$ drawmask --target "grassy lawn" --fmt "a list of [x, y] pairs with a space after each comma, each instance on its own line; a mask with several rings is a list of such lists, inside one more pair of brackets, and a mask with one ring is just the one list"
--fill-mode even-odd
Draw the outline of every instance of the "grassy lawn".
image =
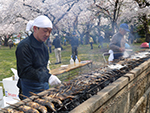
[[[11, 72], [10, 68], [15, 68], [16, 70], [16, 59], [15, 55], [16, 47], [12, 47], [12, 49], [9, 49], [9, 47], [1, 47], [0, 52], [0, 65], [1, 63], [0, 68], [0, 80], [1, 82], [3, 78], [9, 77], [13, 75], [12, 70]], [[80, 45], [78, 49], [79, 58], [82, 60], [89, 60], [93, 59], [98, 60], [98, 56], [99, 58], [100, 56], [97, 52], [100, 50], [97, 47], [97, 45], [94, 45], [94, 50], [91, 50], [89, 45]], [[60, 64], [55, 65], [56, 60], [54, 52], [54, 47], [51, 49], [53, 50], [52, 53], [49, 54], [50, 56], [51, 65], [50, 66], [51, 69], [54, 69], [61, 66], [61, 65], [65, 65], [70, 63], [69, 62], [71, 54], [71, 46], [69, 45], [65, 46], [62, 47], [64, 48], [61, 53], [62, 57], [62, 63]]]
[[[15, 53], [16, 47], [12, 47], [12, 49], [9, 49], [9, 47], [1, 47], [0, 52], [0, 80], [1, 82], [3, 78], [6, 78], [12, 76], [13, 74], [11, 70], [11, 68], [15, 68], [16, 70], [16, 60]], [[95, 49], [91, 50], [90, 47], [90, 45], [80, 45], [78, 48], [78, 56], [81, 61], [86, 60], [91, 60], [93, 61], [93, 65], [98, 66], [96, 67], [103, 65], [104, 63], [104, 61], [102, 57], [102, 53], [108, 51], [108, 44], [104, 43], [104, 48], [102, 49], [98, 48], [98, 44], [94, 44], [93, 47]], [[54, 69], [61, 66], [61, 65], [65, 65], [69, 64], [71, 53], [71, 47], [69, 43], [67, 46], [63, 46], [64, 49], [63, 49], [61, 53], [62, 57], [62, 63], [60, 64], [55, 65], [56, 60], [55, 57], [54, 51], [54, 47], [52, 47], [52, 52], [50, 55], [50, 59], [51, 63], [50, 65], [50, 69]], [[140, 49], [140, 44], [135, 44], [137, 45], [132, 45], [134, 51], [139, 51]], [[1, 83], [0, 86], [2, 85]]]

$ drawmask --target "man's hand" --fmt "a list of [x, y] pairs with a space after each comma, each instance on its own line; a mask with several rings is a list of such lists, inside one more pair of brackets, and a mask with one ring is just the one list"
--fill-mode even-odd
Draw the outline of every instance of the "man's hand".
[[120, 51], [123, 52], [125, 51], [125, 48], [120, 48]]
[[52, 85], [56, 85], [61, 84], [61, 82], [58, 78], [57, 76], [53, 75], [51, 75], [49, 79], [49, 84]]

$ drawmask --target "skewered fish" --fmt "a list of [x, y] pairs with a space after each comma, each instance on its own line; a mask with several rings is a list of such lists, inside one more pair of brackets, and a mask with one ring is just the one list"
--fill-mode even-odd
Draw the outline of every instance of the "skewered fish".
[[48, 100], [50, 102], [54, 102], [58, 104], [60, 105], [58, 106], [63, 106], [63, 104], [59, 99], [50, 97], [51, 96], [44, 96], [43, 98], [44, 100]]
[[39, 113], [39, 111], [35, 109], [25, 105], [22, 105], [21, 107], [20, 105], [18, 109], [24, 112], [25, 113]]
[[18, 109], [18, 111], [14, 112], [15, 110], [14, 109], [10, 109], [9, 108], [8, 113], [17, 113], [19, 111], [20, 112], [21, 111], [24, 113], [39, 113], [39, 111], [35, 109], [25, 105], [17, 106], [13, 105], [9, 103], [6, 103], [10, 105], [10, 106], [14, 106], [17, 111]]
[[2, 108], [2, 111], [5, 113], [13, 113], [15, 111], [13, 109], [9, 108], [5, 109], [7, 108]]
[[31, 107], [36, 109], [40, 111], [42, 113], [47, 113], [47, 108], [46, 107], [39, 104], [35, 102], [29, 101], [31, 102], [26, 103], [26, 105], [31, 106]]
[[49, 94], [50, 98], [52, 96], [52, 98], [57, 98], [62, 101], [69, 98], [72, 99], [72, 98], [76, 98], [77, 97], [69, 94], [64, 93], [62, 94], [58, 93], [57, 96], [50, 95]]
[[25, 113], [22, 111], [18, 111], [10, 108], [4, 109], [6, 108], [1, 109], [5, 112], [3, 113]]
[[56, 112], [54, 104], [46, 100], [38, 98], [39, 99], [33, 100], [36, 102], [42, 105], [46, 106], [53, 111], [55, 111]]
[[[26, 105], [32, 107], [30, 108], [34, 108], [38, 110], [42, 113], [47, 113], [47, 108], [46, 107], [39, 104], [35, 102], [31, 101], [26, 103], [25, 101], [25, 103]], [[30, 98], [26, 96], [21, 94], [21, 96], [25, 97], [30, 99]], [[22, 102], [23, 102], [23, 101], [22, 100]]]

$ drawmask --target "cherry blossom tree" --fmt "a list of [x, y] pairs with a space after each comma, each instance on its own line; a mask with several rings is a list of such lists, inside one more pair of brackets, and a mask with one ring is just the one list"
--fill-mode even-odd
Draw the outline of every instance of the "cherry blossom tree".
[[[2, 15], [1, 21], [2, 19], [4, 26], [6, 23], [8, 27], [10, 23], [11, 24], [13, 24], [13, 28], [7, 27], [13, 32], [20, 32], [20, 30], [25, 30], [25, 26], [26, 24], [29, 20], [34, 18], [39, 15], [43, 14], [48, 16], [52, 21], [54, 25], [54, 30], [52, 31], [57, 32], [62, 30], [60, 29], [62, 29], [67, 32], [70, 32], [78, 28], [78, 24], [81, 27], [86, 27], [87, 26], [83, 24], [87, 22], [85, 21], [90, 21], [90, 18], [91, 12], [86, 10], [91, 3], [88, 1], [84, 2], [84, 0], [76, 0], [78, 1], [70, 0], [61, 2], [59, 1], [55, 1], [55, 2], [51, 0], [49, 1], [41, 1], [37, 3], [35, 0], [13, 1], [7, 0], [7, 4], [6, 2], [3, 2], [3, 6], [4, 6], [1, 11], [3, 16]], [[3, 34], [7, 34], [8, 33], [7, 30], [5, 30], [3, 31], [7, 33], [0, 32]], [[79, 31], [77, 32], [81, 33], [82, 28], [80, 30], [80, 32]]]
[[[104, 24], [108, 26], [107, 28], [111, 29], [112, 33], [111, 31], [112, 36], [117, 30], [119, 25], [124, 22], [128, 23], [130, 26], [134, 26], [136, 28], [141, 25], [143, 26], [145, 32], [146, 40], [150, 40], [148, 39], [149, 33], [148, 35], [149, 30], [148, 25], [149, 20], [148, 16], [150, 15], [149, 12], [150, 12], [149, 5], [150, 1], [148, 0], [113, 0], [98, 0], [96, 1], [94, 0], [94, 4], [91, 7], [92, 11], [95, 12], [99, 24], [97, 25], [102, 26], [102, 24]], [[104, 18], [108, 21], [104, 22], [101, 22], [103, 17]], [[141, 29], [136, 29], [135, 33], [136, 32], [137, 32]], [[108, 32], [105, 31], [105, 34], [108, 34]]]
[[[146, 14], [146, 18], [148, 19], [148, 15], [150, 15], [146, 13], [150, 10], [149, 9], [145, 7], [149, 7], [149, 1], [144, 0], [142, 3], [141, 0], [37, 0], [7, 0], [3, 1], [1, 0], [0, 3], [0, 10], [1, 14], [0, 21], [1, 26], [0, 29], [0, 35], [4, 35], [22, 32], [25, 31], [26, 25], [29, 20], [32, 20], [39, 15], [44, 15], [48, 16], [51, 20], [53, 24], [53, 29], [52, 34], [57, 33], [61, 35], [64, 34], [72, 35], [72, 31], [76, 31], [81, 39], [85, 38], [88, 40], [90, 33], [92, 33], [92, 35], [98, 35], [100, 30], [101, 31], [105, 32], [108, 36], [108, 34], [112, 35], [117, 29], [120, 23], [125, 22], [126, 22], [130, 25], [135, 24], [136, 22], [136, 26], [142, 24], [142, 22], [138, 23], [142, 16], [140, 14], [141, 10], [145, 12], [142, 14]], [[86, 43], [88, 43], [87, 40]]]
[[[145, 34], [145, 41], [149, 42], [150, 38], [149, 28], [148, 25], [150, 21], [150, 17], [149, 19], [150, 13], [150, 7], [149, 9], [150, 4], [150, 0], [142, 0], [144, 1], [139, 0], [135, 0], [135, 1], [129, 3], [127, 8], [128, 12], [124, 12], [122, 13], [122, 17], [119, 19], [122, 20], [126, 21], [130, 23], [130, 25], [134, 26], [134, 28], [137, 28], [133, 31], [136, 32], [141, 31], [142, 28]], [[141, 27], [138, 27], [139, 26]]]

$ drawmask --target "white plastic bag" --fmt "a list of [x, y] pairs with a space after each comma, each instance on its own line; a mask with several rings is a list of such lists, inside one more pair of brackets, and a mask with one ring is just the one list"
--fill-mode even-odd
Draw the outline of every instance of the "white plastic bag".
[[127, 51], [124, 51], [123, 59], [124, 58], [125, 58], [129, 57], [129, 53], [128, 55]]
[[11, 69], [11, 70], [14, 74], [14, 80], [18, 80], [19, 79], [18, 74], [16, 69], [12, 68]]
[[109, 50], [110, 55], [108, 59], [109, 63], [111, 61], [113, 61], [114, 57], [113, 51], [111, 50]]
[[47, 68], [49, 71], [50, 74], [51, 72], [49, 64], [50, 65], [51, 64], [50, 60], [48, 60], [47, 67]]
[[61, 84], [61, 81], [59, 80], [57, 76], [53, 75], [51, 75], [49, 79], [49, 84], [53, 86], [53, 85], [57, 85]]

